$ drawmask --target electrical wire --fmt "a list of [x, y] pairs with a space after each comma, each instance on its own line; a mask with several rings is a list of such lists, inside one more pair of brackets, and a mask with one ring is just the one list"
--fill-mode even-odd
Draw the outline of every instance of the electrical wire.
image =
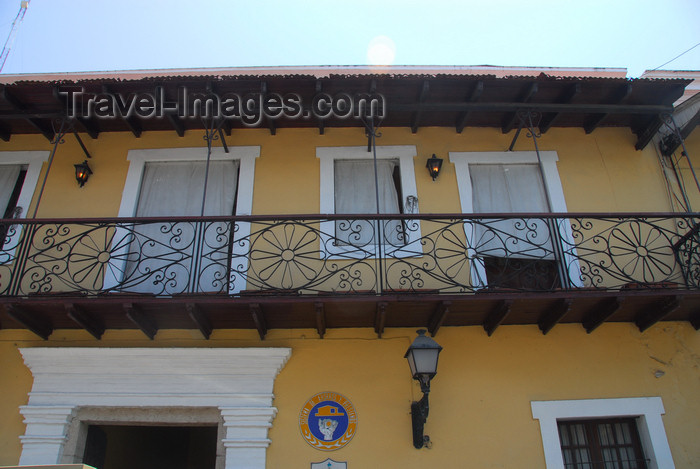
[[674, 58], [655, 68], [650, 71], [653, 71], [657, 70], [660, 68], [674, 61], [692, 50], [697, 47], [700, 46], [700, 42], [699, 42], [693, 46], [675, 57]]

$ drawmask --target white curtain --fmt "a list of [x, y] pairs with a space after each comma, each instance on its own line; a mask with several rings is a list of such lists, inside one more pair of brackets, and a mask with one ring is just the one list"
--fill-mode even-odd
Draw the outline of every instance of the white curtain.
[[21, 165], [0, 165], [0, 218], [3, 218], [18, 179], [21, 169]]
[[[474, 213], [538, 213], [549, 212], [544, 186], [538, 165], [530, 164], [485, 164], [469, 166], [473, 196]], [[512, 220], [483, 220], [482, 224], [474, 224], [474, 236], [472, 242], [478, 255], [500, 257], [554, 259], [547, 221], [540, 219], [517, 218]]]
[[[335, 165], [335, 214], [364, 214], [371, 215], [377, 213], [376, 204], [374, 168], [374, 160], [336, 160]], [[377, 178], [379, 190], [379, 214], [399, 214], [400, 210], [398, 194], [394, 183], [393, 172], [398, 163], [393, 160], [377, 160]], [[336, 237], [340, 242], [356, 246], [363, 246], [376, 243], [375, 227], [372, 222], [359, 220], [336, 221]], [[394, 245], [402, 245], [404, 240], [403, 225], [400, 221], [389, 221], [381, 220], [380, 225], [383, 232], [385, 241]]]
[[[182, 293], [191, 290], [196, 292], [225, 291], [229, 233], [225, 223], [183, 223], [159, 222], [135, 226], [135, 238], [131, 245], [129, 264], [127, 268], [127, 290], [160, 294]], [[200, 216], [206, 169], [206, 161], [192, 162], [169, 162], [147, 163], [144, 170], [136, 213], [137, 217], [157, 217]], [[210, 161], [204, 216], [232, 215], [237, 185], [238, 161], [233, 161]], [[193, 260], [199, 261], [199, 266], [195, 268]], [[188, 254], [192, 259], [185, 259]]]

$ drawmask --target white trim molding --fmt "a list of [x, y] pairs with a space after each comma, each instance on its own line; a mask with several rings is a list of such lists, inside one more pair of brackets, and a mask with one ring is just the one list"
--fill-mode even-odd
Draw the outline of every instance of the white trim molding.
[[[195, 147], [191, 148], [171, 148], [130, 150], [126, 159], [130, 162], [119, 211], [119, 217], [135, 217], [141, 182], [145, 165], [148, 162], [201, 161], [207, 161], [207, 147]], [[236, 215], [251, 215], [252, 208], [253, 185], [255, 173], [255, 161], [260, 155], [260, 146], [230, 146], [227, 154], [222, 147], [212, 147], [211, 157], [212, 161], [240, 160]]]
[[539, 420], [543, 443], [547, 469], [564, 469], [564, 465], [557, 424], [558, 420], [619, 417], [633, 417], [637, 419], [637, 425], [645, 455], [649, 462], [648, 469], [671, 469], [675, 468], [661, 416], [665, 413], [661, 397], [640, 397], [638, 398], [623, 398], [547, 401], [531, 401], [531, 407], [533, 418]]
[[[264, 469], [266, 448], [270, 443], [267, 434], [277, 411], [272, 405], [274, 380], [289, 358], [292, 349], [285, 348], [21, 348], [21, 353], [34, 378], [28, 404], [19, 408], [27, 425], [25, 435], [20, 438], [23, 447], [19, 465], [64, 464], [63, 454], [73, 418], [79, 418], [81, 408], [158, 410], [163, 408], [196, 409], [218, 408], [226, 431], [222, 442], [225, 449], [225, 469]], [[110, 424], [109, 420], [100, 423]]]
[[[368, 152], [366, 146], [352, 146], [350, 147], [316, 147], [316, 156], [320, 161], [320, 214], [335, 214], [335, 160], [370, 160], [374, 157], [372, 152]], [[401, 188], [404, 206], [406, 206], [406, 200], [411, 196], [415, 201], [413, 213], [419, 213], [414, 163], [414, 158], [418, 155], [415, 145], [395, 145], [393, 146], [376, 146], [376, 159], [395, 159], [399, 161], [399, 169], [401, 181]], [[329, 238], [335, 233], [335, 224], [332, 220], [320, 223], [321, 235], [321, 248], [331, 255], [341, 255], [345, 258], [351, 257], [358, 252], [357, 248], [333, 244]], [[416, 242], [421, 236], [420, 221], [411, 221], [406, 223], [418, 228], [407, 232], [407, 246], [396, 247], [393, 256], [404, 257], [402, 251], [411, 252], [417, 247]], [[357, 256], [362, 256], [361, 251]]]

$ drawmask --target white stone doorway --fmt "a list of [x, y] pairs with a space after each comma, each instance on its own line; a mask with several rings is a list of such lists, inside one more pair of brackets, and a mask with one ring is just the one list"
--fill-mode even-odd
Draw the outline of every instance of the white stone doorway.
[[27, 406], [20, 407], [27, 427], [22, 440], [21, 465], [59, 464], [81, 462], [89, 424], [118, 425], [214, 425], [218, 426], [217, 457], [216, 469], [265, 468], [265, 453], [270, 441], [266, 436], [277, 411], [272, 405], [274, 380], [290, 356], [291, 350], [287, 348], [238, 348], [232, 349], [170, 348], [26, 348], [20, 350], [34, 377], [34, 382]]

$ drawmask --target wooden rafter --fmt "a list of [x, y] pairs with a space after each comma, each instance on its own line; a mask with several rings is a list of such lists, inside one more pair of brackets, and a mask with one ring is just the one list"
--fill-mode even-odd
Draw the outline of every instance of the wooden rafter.
[[[563, 91], [557, 102], [562, 103], [571, 103], [581, 92], [582, 88], [580, 83], [575, 83]], [[548, 113], [543, 115], [539, 124], [539, 131], [543, 134], [547, 132], [562, 113]]]
[[0, 122], [0, 137], [3, 141], [8, 142], [10, 139], [12, 134], [11, 129], [10, 127]]
[[[534, 96], [538, 91], [538, 84], [534, 82], [528, 85], [526, 89], [522, 92], [517, 101], [519, 103], [529, 103]], [[506, 134], [510, 132], [515, 126], [518, 120], [517, 112], [513, 112], [506, 115], [503, 120], [502, 127], [502, 133]]]
[[32, 117], [31, 111], [12, 94], [8, 91], [6, 87], [2, 87], [0, 90], [0, 97], [14, 108], [15, 110], [25, 114], [24, 119], [28, 122], [50, 141], [53, 140], [55, 133], [46, 123], [41, 121], [39, 117]]
[[147, 315], [136, 305], [132, 303], [125, 303], [122, 305], [128, 319], [133, 323], [151, 340], [153, 340], [158, 330], [158, 328], [154, 321]]
[[[424, 80], [421, 85], [421, 89], [418, 95], [417, 100], [418, 103], [422, 103], [426, 101], [429, 91], [429, 80]], [[413, 134], [417, 133], [418, 128], [421, 115], [422, 111], [418, 110], [413, 113], [411, 120], [411, 130]]]
[[[317, 118], [318, 123], [319, 135], [323, 135], [325, 132], [325, 127], [324, 120], [320, 118]], [[322, 88], [323, 86], [321, 80], [316, 80], [315, 85], [315, 91], [316, 95], [320, 94], [322, 92]], [[311, 112], [309, 111], [303, 111], [306, 112]]]
[[211, 323], [205, 313], [201, 311], [197, 304], [193, 303], [186, 303], [185, 306], [189, 316], [197, 327], [205, 339], [209, 340], [213, 330]]
[[556, 301], [540, 318], [537, 325], [545, 336], [570, 310], [574, 300], [568, 298], [564, 298]]
[[92, 314], [86, 311], [81, 307], [73, 303], [66, 303], [64, 306], [68, 317], [84, 329], [99, 341], [106, 330], [103, 322], [100, 317]]
[[[136, 138], [140, 138], [143, 131], [142, 127], [138, 120], [134, 116], [130, 116], [122, 119], [124, 123]], [[105, 94], [114, 94], [111, 88], [107, 85], [103, 85], [102, 89]]]
[[511, 300], [501, 300], [495, 305], [489, 313], [484, 322], [483, 327], [489, 337], [490, 337], [510, 313], [514, 302]]
[[250, 312], [261, 340], [264, 340], [267, 333], [267, 328], [265, 319], [264, 314], [261, 307], [259, 303], [251, 303], [249, 307]]
[[[608, 103], [612, 105], [617, 105], [623, 103], [632, 92], [632, 84], [628, 83], [618, 88], [609, 99]], [[592, 133], [605, 119], [610, 113], [599, 113], [599, 114], [591, 117], [584, 125], [584, 129], [586, 134]]]
[[48, 321], [40, 317], [35, 314], [31, 314], [18, 304], [6, 304], [6, 313], [13, 319], [44, 340], [48, 340], [49, 336], [53, 333], [54, 328]]
[[[479, 81], [475, 83], [475, 84], [467, 100], [467, 102], [473, 103], [478, 101], [481, 97], [483, 93], [484, 87], [484, 81]], [[464, 111], [459, 113], [456, 122], [456, 132], [461, 134], [465, 127], [469, 115], [469, 111]]]
[[443, 324], [445, 320], [449, 313], [449, 307], [453, 304], [449, 301], [441, 301], [437, 306], [435, 310], [432, 314], [429, 321], [428, 330], [433, 338], [434, 338], [438, 331]]
[[185, 131], [185, 127], [183, 122], [179, 118], [168, 112], [164, 114], [168, 120], [173, 128], [176, 132], [179, 137], [184, 137]]

